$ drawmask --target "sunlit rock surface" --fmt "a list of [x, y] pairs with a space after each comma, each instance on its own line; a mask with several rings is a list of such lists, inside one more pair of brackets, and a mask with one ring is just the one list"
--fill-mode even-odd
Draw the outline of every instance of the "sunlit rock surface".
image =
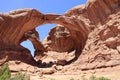
[[[50, 67], [53, 68], [49, 70], [44, 72], [44, 69], [42, 73], [51, 73], [49, 74], [56, 72], [57, 68], [61, 68], [61, 72], [57, 72], [60, 74], [73, 74], [70, 72], [76, 72], [76, 74], [78, 74], [80, 70], [81, 72], [93, 70], [93, 73], [98, 73], [98, 74], [102, 73], [111, 71], [111, 74], [114, 72], [112, 70], [116, 71], [116, 75], [118, 70], [119, 73], [120, 57], [120, 1], [118, 0], [88, 0], [88, 2], [84, 5], [77, 6], [69, 10], [65, 13], [61, 15], [53, 14], [43, 14], [37, 10], [35, 9], [25, 9], [15, 10], [8, 13], [0, 13], [0, 63], [1, 65], [6, 62], [11, 61], [14, 63], [10, 62], [10, 67], [13, 64], [17, 66], [24, 63], [20, 63], [22, 62], [30, 64], [29, 72], [34, 72], [33, 64], [34, 66], [36, 65], [40, 67]], [[58, 24], [57, 26], [52, 29], [51, 30], [48, 35], [43, 42], [40, 42], [38, 38], [39, 38], [38, 35], [43, 35], [41, 34], [36, 34], [35, 28], [40, 25], [44, 24], [48, 24], [46, 23], [54, 23]], [[20, 43], [28, 39], [31, 41], [33, 45], [36, 50], [38, 49], [38, 53], [34, 56], [38, 58], [37, 62], [35, 61], [31, 55], [29, 50], [21, 46]], [[25, 34], [32, 30], [35, 37], [27, 36]], [[42, 53], [46, 55], [41, 58], [40, 53], [41, 55], [41, 48], [43, 51]], [[115, 79], [120, 76], [111, 76], [111, 79]], [[39, 74], [40, 69], [36, 69]], [[17, 68], [22, 68], [21, 66]], [[111, 75], [107, 73], [106, 73], [107, 75]], [[37, 47], [35, 46], [39, 46], [39, 48]], [[20, 71], [20, 69], [17, 70]]]

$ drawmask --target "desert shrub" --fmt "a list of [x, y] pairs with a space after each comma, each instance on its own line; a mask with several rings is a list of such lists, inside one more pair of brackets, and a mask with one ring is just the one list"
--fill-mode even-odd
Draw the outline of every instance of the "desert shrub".
[[89, 80], [84, 77], [82, 77], [82, 80]]
[[11, 76], [10, 70], [9, 69], [8, 64], [3, 64], [5, 65], [1, 66], [0, 71], [0, 80], [5, 80], [10, 78]]
[[97, 77], [93, 75], [88, 79], [84, 77], [82, 77], [82, 80], [112, 80], [104, 77]]
[[50, 80], [57, 80], [55, 78], [51, 78]]
[[30, 80], [30, 76], [20, 73], [17, 73], [14, 78], [6, 79], [9, 80]]
[[110, 79], [103, 77], [97, 77], [93, 75], [93, 76], [90, 77], [90, 80], [110, 80]]
[[14, 76], [16, 77], [11, 78], [11, 74], [10, 70], [8, 66], [8, 64], [3, 64], [5, 65], [1, 66], [0, 71], [0, 80], [30, 80], [30, 76], [26, 75], [27, 74], [18, 73]]
[[96, 76], [92, 75], [90, 78], [90, 80], [97, 80]]
[[74, 78], [69, 79], [72, 80], [74, 80]]
[[109, 79], [104, 77], [100, 77], [100, 78], [97, 79], [99, 80], [111, 80]]

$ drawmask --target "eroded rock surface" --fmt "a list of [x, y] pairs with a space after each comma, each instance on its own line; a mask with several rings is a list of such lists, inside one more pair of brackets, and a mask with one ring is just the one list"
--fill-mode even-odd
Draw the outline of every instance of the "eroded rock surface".
[[[47, 14], [45, 15], [38, 11], [39, 10], [31, 9], [18, 9], [20, 10], [15, 10], [8, 13], [0, 13], [0, 39], [1, 37], [0, 42], [0, 54], [6, 53], [7, 52], [12, 51], [16, 53], [16, 52], [20, 52], [22, 56], [23, 55], [25, 55], [20, 57], [23, 57], [23, 60], [28, 58], [28, 59], [29, 62], [29, 58], [31, 60], [32, 57], [29, 50], [25, 48], [20, 45], [21, 42], [27, 39], [27, 37], [25, 37], [25, 33], [31, 30], [34, 30], [34, 28], [42, 24], [49, 23], [53, 23], [56, 17], [60, 16], [59, 15]], [[11, 56], [9, 55], [5, 55], [9, 57]], [[27, 58], [24, 58], [26, 56]], [[28, 61], [26, 60], [24, 60], [26, 61]]]
[[52, 29], [51, 30], [48, 35], [48, 36], [43, 42], [44, 45], [48, 51], [52, 51], [63, 52], [71, 51], [76, 48], [74, 48], [75, 46], [75, 44], [73, 43], [75, 43], [73, 39], [69, 30], [63, 26], [61, 25], [56, 25], [58, 26]]
[[[102, 68], [106, 67], [115, 66], [119, 65], [120, 51], [119, 47], [120, 45], [120, 36], [119, 38], [120, 30], [119, 28], [120, 24], [120, 2], [117, 0], [109, 1], [111, 0], [93, 0], [95, 1], [89, 0], [87, 4], [85, 5], [78, 6], [73, 8], [64, 14], [57, 18], [62, 20], [61, 21], [63, 22], [59, 22], [63, 25], [60, 28], [60, 25], [59, 25], [51, 30], [48, 36], [45, 40], [47, 48], [51, 50], [62, 52], [68, 51], [69, 53], [69, 50], [75, 50], [80, 52], [75, 54], [78, 58], [79, 56], [78, 60], [69, 68], [72, 68], [71, 70], [72, 70], [74, 65], [78, 67], [77, 68], [84, 70], [89, 70], [98, 68]], [[61, 34], [63, 34], [66, 32], [67, 36], [62, 35], [62, 37], [61, 38]], [[65, 30], [66, 27], [68, 30], [68, 32], [67, 32]], [[67, 35], [70, 36], [68, 38]], [[59, 35], [60, 37], [57, 36]], [[68, 45], [66, 44], [69, 43]], [[70, 48], [69, 46], [70, 44]]]
[[[1, 45], [0, 47], [1, 51], [21, 51], [19, 52], [24, 51], [22, 52], [30, 53], [29, 50], [21, 46], [20, 43], [25, 40], [29, 38], [30, 40], [33, 44], [37, 52], [38, 45], [37, 47], [36, 42], [42, 44], [36, 39], [37, 40], [25, 36], [25, 33], [31, 30], [34, 30], [34, 28], [42, 24], [51, 23], [56, 23], [64, 25], [65, 28], [66, 26], [65, 31], [69, 32], [66, 34], [69, 34], [70, 33], [75, 41], [71, 41], [74, 42], [70, 45], [77, 45], [75, 46], [68, 46], [72, 48], [69, 48], [68, 48], [64, 50], [63, 51], [68, 51], [73, 48], [74, 49], [76, 50], [76, 59], [77, 59], [81, 52], [85, 44], [86, 39], [87, 41], [87, 36], [89, 32], [89, 29], [87, 25], [89, 23], [83, 23], [85, 22], [80, 20], [81, 18], [77, 17], [77, 15], [69, 17], [65, 16], [64, 18], [64, 15], [60, 17], [60, 15], [49, 14], [45, 14], [45, 15], [38, 11], [34, 9], [20, 9], [22, 10], [18, 10], [12, 11], [8, 13], [1, 13], [1, 23], [2, 23], [0, 27], [1, 29], [0, 35], [1, 39], [0, 41]], [[58, 30], [55, 35], [58, 37], [60, 37], [60, 29], [55, 29]], [[60, 49], [56, 50], [58, 51], [62, 51], [60, 46], [59, 44], [58, 47], [56, 49], [59, 47]], [[80, 24], [78, 20], [77, 19], [81, 21], [80, 22]], [[76, 21], [74, 20], [75, 18], [77, 20]], [[8, 24], [9, 26], [9, 27], [7, 26]], [[71, 40], [70, 38], [69, 40]], [[27, 54], [29, 55], [31, 54]], [[10, 34], [12, 35], [9, 35]]]
[[[120, 28], [119, 30], [120, 24], [120, 2], [117, 0], [93, 0], [95, 1], [89, 0], [87, 4], [84, 6], [78, 6], [67, 12], [66, 15], [70, 14], [78, 14], [78, 16], [82, 16], [81, 15], [89, 19], [91, 25], [90, 27], [91, 31], [88, 36], [88, 38], [86, 42], [85, 46], [79, 58], [72, 66], [77, 66], [75, 67], [68, 67], [72, 70], [80, 69], [81, 70], [88, 70], [97, 69], [120, 65], [120, 55], [119, 48], [120, 44], [119, 39], [120, 41], [119, 33], [120, 35]], [[73, 13], [72, 11], [73, 9]], [[80, 65], [77, 65], [78, 64]]]
[[[31, 61], [35, 62], [34, 61], [28, 49], [24, 48], [19, 44], [26, 39], [30, 39], [34, 46], [34, 48], [39, 50], [43, 48], [44, 50], [44, 48], [49, 52], [45, 52], [48, 56], [42, 59], [40, 58], [42, 60], [46, 62], [52, 61], [54, 62], [58, 61], [58, 64], [62, 64], [64, 65], [67, 63], [63, 61], [65, 61], [78, 60], [72, 64], [62, 67], [62, 69], [61, 73], [66, 73], [70, 71], [73, 72], [79, 70], [89, 70], [98, 69], [117, 66], [120, 65], [120, 1], [118, 0], [89, 0], [86, 5], [77, 6], [71, 9], [67, 12], [62, 15], [48, 14], [43, 14], [40, 12], [34, 9], [28, 9], [16, 10], [9, 13], [0, 13], [0, 51], [1, 63], [7, 61], [11, 59], [15, 60], [18, 59], [22, 61], [30, 63]], [[48, 35], [48, 37], [44, 40], [43, 45], [41, 43], [38, 38], [38, 34], [35, 34], [36, 32], [34, 29], [38, 26], [42, 24], [46, 24], [47, 23], [54, 23], [61, 24], [53, 28]], [[25, 34], [26, 33], [33, 30], [36, 38], [30, 37], [26, 37]], [[72, 57], [68, 55], [73, 51], [75, 51], [72, 56]], [[58, 58], [59, 54], [62, 53], [62, 57]], [[35, 55], [39, 58], [39, 54]], [[40, 44], [42, 48], [39, 48]], [[63, 54], [68, 53], [65, 55]], [[9, 58], [7, 57], [12, 56]]]

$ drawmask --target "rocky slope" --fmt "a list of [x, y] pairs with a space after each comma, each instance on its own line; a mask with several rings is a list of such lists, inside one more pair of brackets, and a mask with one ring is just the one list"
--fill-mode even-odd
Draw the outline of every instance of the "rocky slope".
[[[44, 43], [47, 48], [58, 52], [66, 52], [66, 50], [69, 54], [71, 52], [69, 51], [76, 50], [75, 55], [80, 59], [77, 61], [82, 62], [81, 64], [86, 63], [87, 60], [88, 64], [91, 59], [94, 63], [94, 59], [95, 57], [95, 61], [101, 57], [106, 60], [107, 58], [111, 60], [112, 59], [112, 55], [120, 57], [119, 56], [119, 47], [120, 43], [119, 39], [120, 39], [119, 35], [120, 31], [119, 27], [120, 25], [120, 17], [119, 19], [120, 14], [119, 9], [120, 11], [119, 1], [117, 0], [109, 1], [111, 0], [105, 1], [107, 0], [97, 0], [93, 1], [87, 1], [89, 2], [85, 5], [75, 7], [70, 10], [58, 18], [59, 19], [65, 23], [61, 23], [65, 26], [61, 26], [59, 25], [51, 30], [48, 37], [46, 38]], [[113, 55], [111, 51], [113, 51], [114, 54]], [[89, 58], [86, 60], [84, 59]], [[80, 58], [79, 56], [81, 54]], [[46, 45], [45, 43], [46, 41]], [[101, 61], [103, 61], [102, 59]], [[63, 28], [64, 27], [66, 28]]]
[[[69, 11], [62, 15], [50, 14], [43, 14], [40, 12], [34, 9], [24, 9], [12, 11], [8, 13], [0, 13], [0, 39], [1, 37], [0, 44], [0, 64], [2, 64], [7, 61], [9, 61], [9, 64], [12, 71], [26, 71], [26, 70], [31, 73], [35, 73], [35, 75], [48, 73], [51, 74], [55, 72], [57, 73], [53, 75], [63, 74], [72, 75], [76, 74], [80, 77], [85, 74], [89, 76], [89, 73], [95, 74], [95, 73], [99, 75], [101, 74], [108, 75], [112, 79], [116, 78], [116, 80], [119, 80], [116, 75], [112, 76], [113, 73], [112, 70], [114, 70], [116, 74], [118, 74], [120, 67], [119, 69], [120, 61], [120, 1], [118, 0], [88, 0], [88, 2], [84, 5], [77, 6], [69, 10]], [[42, 35], [36, 32], [35, 29], [38, 26], [47, 23], [57, 23], [58, 25], [50, 31], [50, 32], [42, 44], [39, 40], [39, 39], [38, 35]], [[24, 40], [28, 39], [32, 42], [37, 53], [36, 53], [35, 57], [37, 57], [37, 61], [42, 60], [42, 64], [40, 61], [40, 64], [36, 63], [32, 56], [30, 54], [29, 50], [21, 46], [20, 43], [24, 41]], [[41, 53], [48, 54], [42, 58], [40, 57]], [[47, 69], [48, 68], [42, 69], [37, 67], [39, 66], [41, 67], [41, 65], [42, 65], [42, 67], [51, 67]], [[13, 69], [12, 65], [16, 66], [17, 69]], [[25, 66], [23, 70], [22, 64], [23, 65]], [[44, 80], [47, 79], [42, 77]], [[64, 65], [65, 66], [60, 66], [60, 65]], [[110, 73], [109, 71], [111, 71], [111, 74]], [[78, 74], [81, 73], [81, 75]], [[70, 73], [73, 72], [75, 73]]]

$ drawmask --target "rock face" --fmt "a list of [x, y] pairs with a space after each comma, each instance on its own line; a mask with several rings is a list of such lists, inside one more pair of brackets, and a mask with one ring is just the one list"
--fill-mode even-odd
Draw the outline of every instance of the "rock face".
[[[52, 20], [54, 21], [54, 18], [58, 16], [59, 15], [44, 15], [38, 11], [34, 9], [20, 9], [22, 10], [18, 10], [12, 11], [8, 13], [3, 13], [5, 14], [1, 13], [0, 16], [1, 17], [0, 20], [1, 25], [0, 28], [0, 39], [1, 37], [0, 44], [1, 44], [0, 49], [1, 50], [7, 49], [13, 50], [17, 49], [15, 50], [20, 50], [21, 46], [20, 47], [21, 38], [24, 36], [25, 32], [29, 31], [42, 24], [49, 22], [49, 23], [53, 21]], [[49, 18], [49, 19], [46, 18], [50, 17]], [[51, 19], [50, 21], [48, 20]]]
[[[0, 13], [0, 54], [2, 59], [4, 53], [5, 60], [3, 59], [1, 60], [5, 61], [7, 57], [7, 60], [12, 60], [10, 59], [16, 60], [16, 59], [29, 63], [31, 63], [31, 61], [35, 62], [30, 54], [29, 50], [21, 46], [20, 43], [27, 39], [28, 39], [32, 42], [35, 49], [36, 49], [35, 54], [36, 52], [35, 57], [40, 58], [40, 54], [45, 52], [45, 53], [49, 54], [50, 51], [56, 51], [56, 53], [63, 53], [65, 52], [69, 54], [74, 51], [76, 51], [74, 53], [75, 57], [70, 60], [68, 59], [70, 62], [74, 60], [77, 60], [69, 69], [73, 70], [73, 68], [76, 69], [86, 70], [98, 68], [108, 67], [113, 66], [120, 65], [120, 1], [118, 0], [89, 0], [86, 5], [77, 6], [69, 10], [69, 11], [62, 15], [50, 14], [43, 14], [35, 9], [24, 9], [12, 11], [8, 13]], [[38, 26], [47, 23], [57, 23], [58, 25], [50, 31], [49, 35], [46, 38], [42, 44], [39, 40], [38, 34], [39, 35], [35, 29]], [[61, 60], [57, 61], [60, 63], [60, 61], [61, 61], [63, 65], [66, 60]], [[16, 57], [18, 54], [19, 58], [13, 58], [15, 54]], [[76, 67], [76, 64], [80, 64], [78, 65]]]
[[[0, 39], [1, 37], [0, 42], [0, 54], [3, 54], [5, 50], [5, 52], [13, 51], [17, 52], [21, 52], [21, 55], [25, 55], [28, 57], [31, 56], [30, 60], [33, 57], [30, 55], [30, 51], [29, 50], [25, 48], [20, 45], [21, 42], [27, 39], [27, 37], [25, 37], [25, 33], [31, 30], [34, 30], [34, 28], [42, 24], [49, 23], [50, 23], [54, 22], [55, 18], [59, 16], [60, 15], [56, 15], [48, 14], [44, 15], [38, 11], [34, 9], [21, 9], [19, 10], [15, 10], [8, 13], [0, 13]], [[10, 57], [10, 56], [11, 55], [7, 56]], [[21, 56], [23, 57], [25, 56]]]
[[65, 52], [73, 50], [75, 46], [74, 41], [69, 30], [61, 25], [57, 25], [57, 27], [53, 28], [50, 32], [48, 37], [45, 39], [43, 43], [47, 50], [50, 51]]
[[[85, 5], [77, 6], [73, 8], [64, 14], [57, 18], [59, 20], [60, 18], [61, 22], [58, 23], [63, 25], [61, 27], [59, 25], [51, 30], [48, 36], [45, 40], [44, 43], [48, 50], [52, 50], [60, 52], [66, 52], [64, 51], [70, 52], [68, 51], [76, 50], [75, 56], [76, 54], [76, 59], [78, 58], [80, 54], [84, 54], [83, 53], [88, 55], [90, 53], [92, 48], [95, 47], [97, 48], [100, 47], [99, 45], [105, 45], [106, 47], [116, 49], [116, 48], [118, 49], [120, 44], [119, 39], [119, 34], [120, 32], [119, 27], [120, 23], [119, 19], [120, 13], [119, 15], [120, 3], [118, 0], [109, 1], [111, 0], [93, 0], [95, 1], [89, 0], [87, 4]], [[99, 53], [100, 52], [97, 52], [91, 54], [96, 55], [95, 53]], [[90, 52], [88, 52], [88, 48], [90, 51]], [[90, 46], [93, 44], [93, 47]], [[67, 32], [66, 30], [67, 27]], [[87, 39], [87, 44], [86, 42]], [[84, 58], [83, 55], [82, 57]], [[84, 46], [85, 44], [85, 48]], [[97, 47], [95, 46], [97, 45]], [[94, 52], [94, 50], [92, 51]]]
[[61, 20], [60, 24], [62, 24], [62, 26], [59, 25], [51, 30], [48, 36], [44, 41], [45, 47], [47, 47], [48, 50], [52, 50], [60, 52], [66, 52], [66, 50], [69, 54], [69, 51], [76, 50], [75, 54], [76, 56], [75, 60], [76, 59], [79, 57], [79, 58], [76, 63], [79, 67], [81, 69], [90, 69], [102, 67], [119, 65], [120, 53], [120, 10], [120, 2], [117, 0], [94, 0], [89, 0], [87, 4], [85, 5], [77, 6], [69, 10], [69, 11], [57, 18]]
[[[70, 31], [70, 34], [71, 32], [73, 38], [77, 41], [73, 41], [73, 43], [75, 42], [75, 44], [73, 44], [71, 45], [76, 45], [74, 49], [78, 51], [77, 53], [77, 54], [81, 54], [79, 53], [78, 52], [81, 51], [85, 43], [85, 41], [87, 38], [87, 36], [89, 32], [89, 28], [88, 28], [85, 26], [79, 29], [78, 26], [80, 26], [81, 23], [77, 24], [74, 24], [78, 21], [76, 20], [75, 22], [73, 21], [75, 17], [73, 16], [67, 19], [68, 18], [63, 16], [59, 17], [61, 15], [47, 14], [45, 15], [34, 9], [20, 9], [22, 10], [18, 10], [12, 11], [8, 13], [1, 13], [1, 18], [0, 20], [1, 24], [0, 29], [1, 27], [0, 36], [1, 40], [0, 41], [1, 46], [0, 47], [0, 51], [14, 51], [21, 52], [30, 53], [29, 50], [21, 46], [20, 43], [25, 40], [29, 38], [30, 39], [30, 41], [33, 41], [32, 42], [36, 50], [37, 48], [35, 47], [36, 45], [35, 41], [32, 40], [28, 37], [24, 34], [31, 30], [34, 30], [34, 28], [42, 24], [51, 23], [56, 23], [64, 25], [66, 27], [65, 29], [67, 30], [66, 28], [68, 28], [68, 32]], [[81, 36], [80, 39], [76, 39], [79, 36]], [[83, 25], [88, 25], [82, 22], [84, 21], [80, 21], [84, 24]], [[60, 50], [59, 48], [58, 50], [57, 48], [57, 51], [61, 51], [59, 46]], [[63, 51], [67, 50], [67, 51], [71, 49], [66, 49]], [[65, 22], [61, 22], [63, 21], [65, 20]], [[72, 46], [71, 46], [72, 48], [74, 47]], [[80, 19], [79, 17], [78, 20]], [[72, 20], [72, 25], [71, 23]], [[82, 33], [85, 32], [84, 34]], [[9, 28], [8, 26], [9, 24]], [[29, 53], [28, 55], [30, 55]], [[58, 33], [57, 34], [58, 36]], [[39, 44], [39, 41], [38, 42]]]
[[47, 51], [46, 50], [43, 45], [40, 41], [39, 37], [39, 33], [34, 29], [32, 30], [31, 30], [25, 33], [25, 35], [23, 39], [25, 38], [31, 41], [35, 50], [34, 53], [34, 58], [36, 59], [38, 56], [40, 58], [41, 56], [41, 58], [46, 55], [43, 53]]
[[[88, 36], [88, 38], [80, 56], [76, 63], [73, 64], [77, 67], [74, 67], [74, 69], [77, 68], [77, 69], [88, 70], [94, 69], [103, 68], [107, 67], [120, 65], [120, 53], [119, 49], [120, 43], [120, 36], [119, 38], [120, 32], [120, 28], [119, 30], [120, 24], [120, 2], [117, 0], [93, 0], [89, 0], [87, 4], [82, 6], [78, 6], [72, 9], [65, 14], [66, 16], [75, 15], [75, 14], [79, 16], [77, 17], [81, 16], [87, 18], [90, 22], [89, 26], [88, 26], [91, 30]], [[72, 69], [73, 71], [73, 66]], [[80, 65], [77, 65], [78, 64]]]

